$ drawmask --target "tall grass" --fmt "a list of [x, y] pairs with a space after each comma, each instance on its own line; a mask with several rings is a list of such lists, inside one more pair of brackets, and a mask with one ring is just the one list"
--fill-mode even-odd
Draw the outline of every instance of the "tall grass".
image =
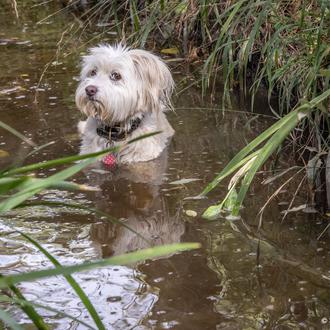
[[[196, 68], [197, 77], [201, 77], [203, 93], [210, 89], [217, 93], [217, 81], [220, 76], [223, 81], [223, 106], [229, 105], [231, 92], [237, 88], [251, 100], [251, 109], [253, 109], [257, 91], [262, 87], [267, 90], [270, 109], [279, 121], [245, 148], [226, 166], [218, 177], [207, 186], [202, 195], [212, 189], [226, 176], [238, 170], [232, 181], [226, 198], [218, 205], [208, 210], [204, 215], [221, 210], [227, 201], [237, 197], [237, 201], [230, 212], [237, 217], [241, 205], [253, 178], [260, 167], [290, 134], [294, 139], [298, 157], [308, 150], [310, 159], [307, 167], [320, 161], [325, 168], [324, 155], [329, 154], [330, 137], [329, 101], [330, 59], [330, 2], [323, 0], [259, 0], [255, 1], [241, 0], [156, 0], [152, 1], [134, 0], [103, 1], [93, 1], [87, 10], [79, 16], [84, 30], [93, 22], [106, 23], [97, 36], [90, 39], [86, 43], [94, 43], [101, 39], [109, 32], [116, 35], [115, 41], [121, 40], [135, 46], [153, 48], [166, 54], [183, 55], [188, 62], [198, 61]], [[236, 188], [242, 178], [241, 187], [236, 197]], [[277, 106], [271, 106], [271, 100], [277, 99]], [[259, 150], [254, 149], [261, 143], [266, 143]], [[311, 186], [315, 185], [315, 175], [311, 179]], [[81, 2], [77, 1], [68, 5], [72, 7]], [[79, 28], [70, 38], [78, 34]]]
[[[0, 302], [12, 303], [19, 306], [34, 324], [37, 329], [47, 330], [49, 327], [34, 307], [50, 309], [34, 302], [27, 301], [20, 289], [15, 285], [25, 281], [31, 281], [50, 276], [63, 275], [68, 283], [76, 293], [93, 320], [97, 329], [103, 330], [107, 329], [90, 300], [80, 286], [71, 275], [76, 272], [111, 265], [128, 264], [176, 252], [199, 248], [198, 244], [192, 243], [174, 244], [146, 249], [106, 259], [83, 263], [78, 265], [64, 266], [39, 243], [25, 233], [18, 230], [7, 220], [7, 225], [11, 227], [13, 231], [17, 232], [37, 248], [53, 264], [54, 268], [34, 271], [13, 275], [0, 275]], [[118, 146], [103, 151], [86, 155], [72, 156], [24, 166], [1, 169], [0, 174], [0, 215], [15, 208], [34, 205], [44, 205], [43, 201], [28, 203], [30, 198], [46, 189], [51, 188], [77, 190], [93, 190], [93, 188], [85, 185], [80, 185], [66, 180], [107, 153], [118, 151]], [[66, 168], [46, 178], [37, 178], [37, 170], [67, 164]], [[14, 320], [6, 311], [0, 308], [0, 319], [9, 327], [13, 329], [22, 329], [21, 325]], [[11, 127], [0, 121], [0, 126], [32, 146], [35, 150], [40, 149], [35, 143], [29, 140]], [[92, 211], [106, 217], [111, 221], [122, 224], [121, 222], [100, 211], [86, 208], [83, 204], [66, 204], [64, 206]], [[59, 314], [72, 319], [88, 328], [95, 328], [85, 322], [60, 311]], [[138, 140], [159, 133], [155, 132], [142, 136], [127, 143], [133, 143]], [[57, 206], [61, 203], [48, 203], [47, 206]], [[123, 224], [127, 229], [133, 230]]]
[[[234, 0], [189, 0], [184, 1], [170, 0], [145, 1], [141, 0], [123, 0], [117, 1], [104, 0], [91, 2], [92, 4], [80, 17], [82, 24], [70, 37], [74, 38], [81, 35], [89, 25], [95, 25], [95, 19], [102, 27], [97, 36], [87, 41], [94, 44], [108, 33], [116, 34], [115, 41], [123, 40], [136, 46], [152, 48], [169, 53], [176, 53], [175, 48], [189, 60], [202, 60], [203, 90], [214, 87], [214, 83], [220, 73], [224, 81], [224, 89], [225, 99], [229, 100], [229, 91], [238, 86], [243, 92], [252, 94], [252, 107], [254, 100], [254, 95], [260, 86], [267, 87], [269, 100], [275, 92], [278, 97], [278, 115], [291, 109], [302, 100], [310, 100], [329, 88], [330, 69], [329, 71], [330, 58], [329, 15], [330, 5], [328, 1], [320, 0], [266, 0], [262, 1]], [[73, 8], [81, 1], [71, 1], [68, 6]]]

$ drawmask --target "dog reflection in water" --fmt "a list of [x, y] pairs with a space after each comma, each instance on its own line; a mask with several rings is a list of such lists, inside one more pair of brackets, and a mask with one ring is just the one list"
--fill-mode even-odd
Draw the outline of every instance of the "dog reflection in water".
[[98, 184], [101, 189], [97, 194], [96, 199], [96, 207], [121, 220], [130, 228], [148, 240], [148, 242], [128, 229], [118, 224], [112, 223], [106, 220], [98, 223], [91, 224], [91, 239], [95, 242], [97, 247], [100, 251], [100, 256], [106, 257], [157, 245], [176, 243], [180, 242], [181, 238], [185, 230], [185, 225], [181, 217], [180, 209], [169, 205], [170, 200], [168, 196], [163, 196], [160, 188], [167, 165], [167, 150], [165, 150], [160, 157], [153, 161], [148, 162], [149, 172], [149, 177], [136, 175], [147, 172], [142, 170], [135, 172], [123, 166], [113, 173], [111, 177], [95, 173], [91, 174], [90, 179]]

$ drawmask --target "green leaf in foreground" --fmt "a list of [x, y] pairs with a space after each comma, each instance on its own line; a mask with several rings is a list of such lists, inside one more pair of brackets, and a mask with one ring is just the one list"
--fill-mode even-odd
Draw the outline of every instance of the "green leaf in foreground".
[[31, 272], [14, 275], [10, 275], [0, 278], [0, 288], [5, 288], [16, 283], [27, 281], [33, 281], [39, 279], [57, 275], [69, 275], [81, 271], [83, 271], [111, 265], [125, 265], [149, 259], [160, 257], [177, 252], [201, 248], [199, 243], [178, 243], [176, 244], [164, 245], [137, 251], [93, 262], [88, 262], [78, 265], [58, 267], [54, 269], [49, 269], [37, 271], [31, 271]]
[[[5, 175], [16, 173], [20, 173], [47, 167], [51, 164], [54, 166], [54, 164], [60, 165], [59, 164], [81, 160], [83, 160], [45, 179], [40, 179], [30, 182], [20, 189], [21, 190], [0, 203], [0, 212], [6, 212], [16, 207], [31, 197], [52, 186], [56, 186], [64, 180], [72, 176], [97, 160], [97, 158], [111, 151], [118, 150], [118, 147], [115, 147], [92, 154], [73, 156], [51, 161], [44, 163], [33, 164], [28, 166], [7, 172]], [[152, 132], [154, 133], [145, 134], [129, 141], [127, 144], [129, 144], [154, 135], [160, 132]], [[59, 163], [60, 160], [63, 163]]]
[[[42, 330], [47, 330], [48, 328], [44, 321], [37, 311], [36, 311], [32, 305], [27, 304], [26, 305], [27, 301], [25, 297], [22, 293], [19, 288], [14, 285], [10, 285], [9, 288], [16, 297], [23, 302], [20, 306], [21, 308], [29, 318], [35, 325], [37, 329]], [[0, 275], [0, 278], [3, 278], [3, 275]]]
[[[121, 148], [123, 148], [126, 144], [120, 147], [118, 146], [112, 147], [108, 149], [93, 153], [89, 154], [86, 154], [70, 156], [60, 158], [48, 161], [32, 164], [11, 169], [3, 173], [2, 175], [5, 176], [16, 174], [20, 174], [38, 170], [43, 169], [54, 167], [61, 165], [72, 163], [83, 160], [92, 158], [96, 158], [103, 155], [107, 153], [116, 152]], [[159, 134], [162, 131], [156, 131], [154, 132], [148, 133], [135, 138], [127, 142], [127, 144], [131, 144], [143, 139]]]
[[8, 313], [1, 309], [0, 310], [0, 318], [6, 325], [10, 326], [11, 329], [16, 330], [24, 330], [22, 326], [17, 323]]
[[[67, 281], [79, 297], [82, 302], [97, 326], [99, 330], [104, 330], [106, 329], [93, 305], [83, 290], [80, 286], [71, 275], [64, 275]], [[55, 257], [54, 257], [44, 248], [36, 241], [34, 239], [20, 231], [16, 231], [19, 233], [31, 243], [51, 261], [53, 265], [57, 268], [62, 267], [62, 266]]]
[[83, 161], [61, 171], [45, 179], [40, 179], [35, 181], [23, 188], [18, 192], [0, 203], [0, 212], [5, 212], [10, 210], [16, 207], [23, 202], [36, 194], [49, 187], [59, 182], [64, 180], [73, 175], [77, 173], [87, 166], [93, 163], [96, 159], [92, 158], [91, 159], [87, 159]]
[[15, 298], [11, 298], [6, 296], [1, 296], [0, 294], [0, 302], [16, 304], [19, 306], [23, 304], [27, 306], [40, 308], [45, 310], [50, 311], [59, 315], [61, 315], [66, 318], [73, 320], [89, 329], [94, 330], [96, 329], [87, 323], [79, 319], [78, 318], [64, 312], [51, 307], [40, 304], [33, 302], [19, 299]]

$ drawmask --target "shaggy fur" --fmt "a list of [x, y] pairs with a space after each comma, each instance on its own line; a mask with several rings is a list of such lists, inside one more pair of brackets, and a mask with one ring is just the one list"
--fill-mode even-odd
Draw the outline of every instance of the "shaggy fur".
[[[174, 87], [174, 83], [168, 67], [156, 56], [146, 51], [137, 49], [131, 49], [121, 46], [101, 45], [91, 49], [89, 55], [83, 57], [83, 65], [81, 73], [81, 80], [76, 92], [76, 105], [81, 112], [88, 116], [87, 120], [79, 123], [78, 128], [82, 136], [81, 154], [95, 152], [108, 148], [112, 145], [123, 144], [129, 140], [147, 133], [162, 131], [162, 133], [136, 142], [126, 146], [116, 155], [118, 162], [127, 164], [131, 163], [148, 161], [157, 158], [165, 149], [168, 139], [175, 133], [165, 116], [164, 112], [171, 108], [170, 98]], [[131, 121], [138, 117], [142, 119], [140, 125], [122, 141], [109, 144], [109, 140], [97, 135], [96, 130], [101, 122], [109, 126], [116, 123], [128, 131]], [[88, 92], [91, 87], [92, 91]]]

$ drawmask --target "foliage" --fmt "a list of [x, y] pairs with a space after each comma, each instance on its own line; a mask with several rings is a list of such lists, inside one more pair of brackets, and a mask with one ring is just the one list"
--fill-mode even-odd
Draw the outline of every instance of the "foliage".
[[[136, 0], [125, 0], [117, 1], [104, 0], [95, 2], [80, 15], [81, 25], [80, 29], [84, 31], [97, 20], [100, 27], [99, 33], [87, 41], [94, 44], [98, 39], [102, 40], [107, 32], [116, 35], [115, 41], [119, 40], [144, 48], [147, 42], [149, 50], [155, 43], [166, 54], [176, 54], [180, 51], [189, 61], [202, 60], [203, 89], [213, 86], [219, 72], [224, 80], [225, 99], [229, 100], [229, 91], [238, 86], [245, 92], [251, 92], [253, 105], [254, 96], [260, 86], [267, 86], [269, 100], [275, 91], [278, 96], [280, 114], [290, 109], [299, 102], [312, 99], [329, 88], [330, 41], [329, 32], [330, 5], [328, 1], [320, 0], [297, 0], [293, 1], [279, 0], [250, 1], [246, 0], [187, 0], [183, 1], [171, 0], [150, 1]], [[68, 8], [77, 6], [77, 2], [68, 2]], [[79, 29], [71, 34], [71, 38], [78, 34]]]
[[[317, 109], [322, 107], [322, 102], [329, 99], [330, 95], [330, 89], [309, 102], [305, 103], [279, 120], [269, 128], [252, 141], [238, 153], [203, 191], [200, 195], [204, 196], [217, 186], [222, 180], [233, 173], [238, 170], [236, 174], [231, 180], [228, 188], [229, 192], [223, 201], [218, 205], [211, 206], [205, 211], [203, 216], [208, 219], [213, 219], [220, 215], [220, 213], [224, 211], [223, 207], [225, 202], [232, 198], [236, 187], [240, 184], [240, 188], [237, 196], [234, 196], [235, 200], [234, 206], [230, 210], [232, 216], [237, 217], [249, 187], [258, 170], [272, 154], [275, 150], [279, 148], [284, 140], [299, 123], [305, 119], [312, 116]], [[255, 150], [261, 143], [265, 144], [260, 148]]]

